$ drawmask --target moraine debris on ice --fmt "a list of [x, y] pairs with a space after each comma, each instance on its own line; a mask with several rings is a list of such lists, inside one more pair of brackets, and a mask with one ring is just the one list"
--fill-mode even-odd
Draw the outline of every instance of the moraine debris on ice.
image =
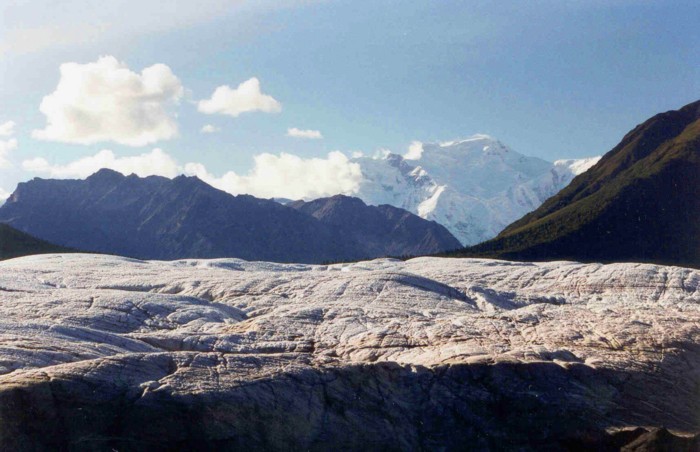
[[700, 271], [645, 264], [518, 263], [492, 260], [420, 258], [404, 262], [390, 259], [325, 266], [253, 262], [231, 259], [161, 262], [78, 254], [35, 256], [0, 262], [0, 444], [5, 449], [147, 450], [181, 448], [352, 449], [531, 449], [610, 445], [609, 432], [635, 426], [663, 426], [679, 434], [700, 431]]

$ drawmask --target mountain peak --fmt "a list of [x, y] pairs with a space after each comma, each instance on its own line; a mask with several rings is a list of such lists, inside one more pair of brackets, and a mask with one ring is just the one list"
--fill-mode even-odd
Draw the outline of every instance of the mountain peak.
[[467, 138], [463, 139], [433, 143], [423, 143], [423, 150], [422, 159], [438, 156], [443, 156], [453, 158], [482, 158], [486, 156], [504, 156], [511, 153], [515, 156], [520, 156], [520, 154], [514, 152], [501, 142], [487, 135], [478, 134]]
[[329, 198], [331, 202], [348, 204], [362, 206], [366, 206], [366, 204], [359, 198], [341, 194], [336, 194]]
[[208, 187], [213, 188], [208, 184], [195, 175], [191, 176], [188, 176], [181, 174], [172, 179], [173, 183], [177, 185], [188, 185], [192, 186], [201, 185], [205, 185]]
[[89, 176], [88, 176], [86, 180], [93, 181], [98, 181], [96, 180], [105, 181], [109, 181], [120, 180], [126, 178], [123, 174], [119, 172], [109, 168], [102, 168], [96, 172]]
[[308, 201], [300, 200], [291, 202], [286, 205], [317, 217], [316, 213], [322, 212], [325, 217], [331, 212], [339, 212], [342, 216], [353, 215], [358, 212], [358, 209], [362, 209], [368, 206], [359, 198], [341, 194], [337, 194], [332, 196], [324, 198], [320, 198]]

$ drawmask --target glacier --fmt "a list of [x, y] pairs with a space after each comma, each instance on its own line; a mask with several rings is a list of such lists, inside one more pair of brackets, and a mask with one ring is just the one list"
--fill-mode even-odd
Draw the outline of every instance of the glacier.
[[571, 262], [528, 263], [480, 259], [417, 258], [406, 261], [387, 259], [336, 265], [281, 264], [233, 259], [166, 261], [143, 261], [104, 255], [68, 254], [24, 257], [0, 262], [0, 447], [9, 450], [138, 450], [207, 449], [323, 450], [333, 446], [349, 450], [424, 449], [529, 450], [557, 450], [574, 443], [596, 451], [609, 433], [637, 426], [665, 426], [681, 434], [700, 431], [700, 326], [700, 271], [680, 267], [627, 263], [602, 265]]
[[421, 149], [412, 149], [410, 158], [393, 153], [356, 157], [352, 161], [359, 164], [364, 178], [353, 195], [372, 205], [388, 204], [405, 209], [422, 217], [443, 224], [465, 247], [493, 238], [508, 225], [536, 208], [567, 185], [576, 176], [596, 164], [600, 157], [583, 159], [561, 160], [551, 163], [541, 159], [520, 154], [488, 135], [475, 135], [466, 139], [440, 143], [423, 143]]

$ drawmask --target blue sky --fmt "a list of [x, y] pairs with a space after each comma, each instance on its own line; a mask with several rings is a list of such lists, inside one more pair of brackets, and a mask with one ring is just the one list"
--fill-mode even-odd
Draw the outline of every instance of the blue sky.
[[[509, 1], [241, 1], [155, 2], [146, 0], [113, 2], [33, 0], [3, 3], [0, 36], [0, 125], [13, 121], [15, 129], [0, 140], [16, 140], [16, 145], [5, 145], [4, 164], [0, 164], [0, 189], [10, 193], [18, 182], [36, 176], [68, 177], [73, 173], [64, 166], [107, 149], [116, 159], [150, 153], [157, 147], [179, 165], [198, 163], [216, 178], [231, 170], [240, 176], [252, 170], [256, 155], [288, 153], [302, 159], [325, 159], [331, 151], [372, 153], [383, 148], [403, 154], [412, 141], [444, 141], [480, 133], [492, 135], [519, 152], [549, 160], [600, 155], [616, 144], [629, 129], [657, 112], [673, 109], [700, 98], [700, 3], [696, 1], [591, 0]], [[174, 132], [140, 145], [120, 144], [117, 133], [94, 134], [87, 144], [76, 143], [78, 133], [57, 131], [41, 140], [31, 131], [46, 129], [48, 116], [39, 110], [43, 98], [57, 90], [61, 63], [94, 64], [102, 56], [112, 56], [134, 75], [157, 63], [166, 65], [183, 91], [162, 101]], [[215, 89], [226, 84], [232, 89], [255, 76], [264, 94], [279, 102], [281, 112], [247, 111], [236, 116], [202, 113], [197, 102], [211, 97]], [[320, 131], [322, 140], [286, 136], [291, 127]], [[219, 131], [207, 134], [200, 131], [207, 123]], [[33, 165], [24, 163], [38, 158], [44, 161]]]

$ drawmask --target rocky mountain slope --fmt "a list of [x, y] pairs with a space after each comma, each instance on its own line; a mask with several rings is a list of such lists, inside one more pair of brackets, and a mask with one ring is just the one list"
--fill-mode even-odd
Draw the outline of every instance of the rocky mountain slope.
[[368, 256], [397, 256], [426, 254], [425, 250], [438, 248], [455, 250], [461, 248], [460, 242], [443, 226], [435, 222], [431, 222], [431, 226], [427, 226], [425, 220], [405, 210], [388, 205], [369, 206], [357, 198], [340, 195], [319, 199], [309, 202], [297, 201], [286, 204], [288, 206], [312, 216], [341, 234], [345, 237], [352, 238], [355, 242], [363, 244]]
[[[132, 175], [128, 177], [111, 170], [102, 170], [84, 180], [49, 180], [37, 179], [21, 184], [0, 209], [0, 221], [45, 240], [75, 248], [139, 258], [157, 259], [234, 257], [289, 262], [323, 262], [415, 253], [426, 254], [455, 248], [455, 239], [437, 225], [405, 212], [400, 221], [387, 215], [369, 220], [379, 229], [390, 229], [408, 225], [400, 243], [388, 235], [372, 237], [372, 241], [366, 242], [299, 210], [247, 195], [233, 196], [210, 186], [195, 177], [179, 177], [172, 179], [154, 176], [143, 178]], [[355, 213], [359, 215], [369, 213], [366, 209]]]
[[42, 240], [37, 239], [27, 234], [17, 230], [7, 225], [0, 223], [0, 260], [5, 259], [34, 254], [69, 252], [68, 248], [57, 246]]
[[114, 257], [75, 254], [35, 256], [0, 262], [0, 445], [6, 450], [162, 450], [166, 449], [369, 450], [564, 450], [616, 450], [624, 444], [682, 444], [690, 449], [692, 440], [672, 436], [665, 430], [626, 430], [613, 435], [604, 432], [633, 426], [664, 426], [678, 434], [700, 431], [700, 328], [700, 271], [646, 264], [519, 263], [489, 260], [420, 258], [404, 262], [388, 259], [328, 266], [250, 262], [235, 259], [150, 262]]
[[465, 245], [472, 245], [494, 237], [509, 224], [537, 207], [568, 184], [574, 176], [583, 172], [596, 162], [597, 158], [578, 160], [563, 160], [551, 163], [538, 158], [525, 156], [510, 149], [498, 141], [486, 135], [476, 135], [465, 140], [444, 143], [422, 144], [419, 158], [410, 160], [394, 153], [375, 158], [361, 157], [353, 160], [360, 165], [364, 179], [355, 195], [371, 205], [389, 204], [405, 209], [422, 217], [442, 224]]
[[658, 114], [638, 126], [624, 137], [622, 141], [588, 171], [574, 179], [572, 183], [537, 209], [509, 226], [496, 239], [469, 249], [465, 254], [524, 259], [563, 259], [614, 261], [645, 261], [700, 266], [700, 100], [679, 110]]

